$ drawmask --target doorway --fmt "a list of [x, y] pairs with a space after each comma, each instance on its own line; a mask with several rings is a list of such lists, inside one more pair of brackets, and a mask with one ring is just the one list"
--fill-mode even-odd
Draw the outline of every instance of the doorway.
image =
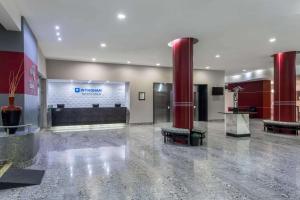
[[208, 121], [208, 86], [205, 84], [194, 85], [194, 91], [195, 91], [194, 95], [195, 113], [195, 121]]
[[[153, 86], [153, 122], [156, 123], [168, 122], [172, 122], [172, 113], [173, 107], [172, 103], [173, 101], [173, 97], [172, 84], [170, 83], [154, 83]], [[208, 121], [208, 86], [205, 84], [196, 84], [198, 85], [194, 85], [193, 92], [194, 90], [194, 121]]]
[[153, 86], [153, 119], [154, 123], [169, 122], [173, 121], [172, 120], [172, 84], [168, 83], [154, 83]]

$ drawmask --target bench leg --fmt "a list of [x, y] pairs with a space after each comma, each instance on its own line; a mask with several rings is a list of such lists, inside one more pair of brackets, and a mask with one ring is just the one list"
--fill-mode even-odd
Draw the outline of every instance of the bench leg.
[[164, 133], [164, 143], [166, 143], [166, 135]]

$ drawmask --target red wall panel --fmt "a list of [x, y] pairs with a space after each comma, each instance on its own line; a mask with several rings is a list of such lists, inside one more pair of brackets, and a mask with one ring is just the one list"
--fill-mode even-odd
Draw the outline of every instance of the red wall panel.
[[271, 118], [271, 82], [268, 80], [259, 80], [261, 81], [242, 82], [236, 83], [232, 83], [228, 84], [228, 89], [231, 90], [235, 87], [238, 86], [242, 87], [243, 89], [239, 94], [238, 105], [240, 110], [248, 110], [250, 106], [251, 107], [256, 107], [257, 111], [255, 118], [258, 118], [267, 119]]
[[[8, 94], [9, 90], [9, 75], [11, 71], [13, 71], [17, 72], [20, 65], [23, 61], [24, 57], [24, 53], [18, 52], [8, 52], [0, 51], [0, 93], [4, 94]], [[20, 81], [19, 87], [17, 89], [16, 93], [23, 94], [24, 94], [24, 76], [23, 76]], [[24, 71], [24, 67], [23, 66], [22, 71]]]
[[21, 71], [24, 73], [21, 79], [18, 87], [16, 93], [21, 94], [38, 95], [38, 72], [37, 65], [27, 56], [24, 53], [20, 52], [8, 52], [0, 51], [0, 93], [4, 94], [8, 94], [9, 90], [9, 75], [13, 70], [16, 74], [21, 64], [23, 63], [23, 65]]

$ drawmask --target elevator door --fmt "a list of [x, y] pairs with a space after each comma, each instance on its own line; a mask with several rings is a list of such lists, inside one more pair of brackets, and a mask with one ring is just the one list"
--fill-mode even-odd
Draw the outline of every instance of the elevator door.
[[160, 83], [154, 83], [153, 88], [153, 101], [154, 123], [169, 122], [172, 120], [171, 112], [172, 108], [172, 84]]
[[208, 121], [208, 90], [207, 85], [197, 85], [198, 91], [198, 121]]

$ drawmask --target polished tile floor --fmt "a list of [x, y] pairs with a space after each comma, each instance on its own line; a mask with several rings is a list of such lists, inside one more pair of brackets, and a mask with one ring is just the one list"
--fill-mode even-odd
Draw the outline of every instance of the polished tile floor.
[[252, 138], [239, 139], [224, 136], [224, 122], [197, 123], [197, 126], [208, 128], [208, 136], [206, 144], [200, 147], [193, 147], [179, 146], [163, 143], [159, 128], [168, 124], [132, 126], [101, 127], [80, 129], [75, 127], [71, 128], [57, 129], [45, 132], [41, 137], [41, 149], [36, 162], [31, 168], [46, 170], [45, 176], [41, 185], [37, 186], [0, 191], [0, 200], [7, 200], [17, 199], [24, 200], [32, 200], [51, 199], [55, 200], [100, 199], [106, 200], [113, 199], [168, 199], [172, 200], [179, 199], [194, 199], [198, 200], [215, 199], [219, 200], [232, 199], [274, 200], [279, 199], [300, 199], [300, 136], [287, 136], [267, 134], [262, 132], [262, 125], [260, 121], [251, 121]]

